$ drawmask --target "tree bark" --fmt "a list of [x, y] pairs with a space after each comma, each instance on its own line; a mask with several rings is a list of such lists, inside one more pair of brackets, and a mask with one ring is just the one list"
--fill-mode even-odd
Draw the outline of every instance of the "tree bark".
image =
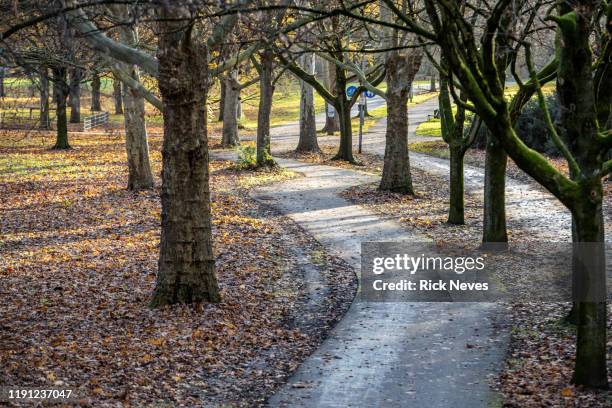
[[483, 237], [482, 242], [485, 247], [489, 244], [498, 249], [504, 249], [507, 245], [508, 240], [507, 235], [505, 205], [505, 186], [506, 176], [507, 154], [496, 139], [495, 139], [488, 130], [487, 137], [485, 164], [484, 210], [483, 227]]
[[[336, 109], [326, 101], [325, 104], [325, 124], [321, 131], [327, 133], [328, 135], [332, 135], [336, 132], [340, 131], [341, 124], [340, 121], [340, 117]], [[336, 70], [334, 65], [330, 62], [326, 60], [322, 60], [324, 85], [330, 90], [336, 88]]]
[[115, 114], [124, 114], [123, 109], [122, 90], [121, 81], [117, 78], [113, 78], [113, 92], [114, 108]]
[[222, 123], [224, 115], [225, 94], [226, 90], [225, 86], [225, 82], [221, 79], [219, 88], [220, 88], [219, 109], [218, 117], [217, 121]]
[[238, 126], [238, 105], [240, 92], [238, 88], [237, 73], [236, 69], [229, 72], [224, 80], [225, 94], [224, 98], [223, 119], [222, 142], [222, 146], [227, 147], [236, 146], [240, 144]]
[[386, 95], [388, 112], [387, 116], [386, 141], [383, 171], [379, 189], [407, 194], [414, 194], [410, 168], [408, 144], [408, 110], [407, 106], [409, 95], [410, 84], [420, 65], [420, 56], [412, 55], [402, 55], [397, 52], [391, 52], [386, 61], [387, 83], [387, 90]]
[[81, 88], [80, 84], [82, 77], [82, 71], [78, 68], [73, 68], [70, 72], [70, 76], [69, 91], [71, 112], [70, 113], [70, 123], [80, 123], [80, 108]]
[[[151, 169], [149, 155], [148, 139], [145, 120], [145, 100], [143, 95], [135, 89], [114, 79], [120, 86], [119, 101], [124, 100], [124, 125], [126, 136], [126, 151], [129, 171], [127, 189], [135, 191], [151, 188], [155, 185]], [[135, 46], [138, 42], [138, 34], [135, 28], [128, 26], [122, 26], [119, 31], [121, 43], [130, 46]], [[140, 79], [139, 70], [137, 66], [119, 62], [118, 64], [122, 71], [127, 73], [137, 84]], [[129, 17], [125, 6], [116, 5], [113, 9], [117, 15], [124, 19]]]
[[40, 108], [39, 125], [41, 129], [50, 129], [49, 100], [49, 87], [48, 72], [47, 68], [42, 67], [41, 72], [39, 76], [40, 80]]
[[[126, 136], [126, 150], [129, 170], [128, 183], [128, 190], [139, 190], [152, 188], [154, 184], [149, 158], [148, 140], [145, 121], [145, 103], [144, 98], [135, 91], [124, 85], [123, 88], [123, 98], [125, 102], [125, 110], [124, 117]], [[134, 68], [131, 75], [135, 80], [139, 80], [137, 70]]]
[[65, 67], [55, 67], [53, 70], [53, 74], [54, 94], [56, 106], [56, 125], [57, 129], [56, 136], [56, 142], [52, 149], [70, 149], [71, 147], [68, 141], [67, 116], [67, 99], [70, 88], [67, 82], [68, 81]]
[[260, 54], [261, 63], [260, 82], [260, 97], [258, 113], [257, 136], [257, 153], [256, 158], [258, 167], [269, 167], [277, 165], [271, 155], [270, 142], [270, 117], [272, 105], [272, 100], [275, 87], [273, 81], [274, 70], [273, 53], [269, 50], [265, 49]]
[[344, 70], [340, 67], [336, 65], [336, 82], [335, 97], [336, 105], [336, 114], [339, 118], [340, 122], [340, 142], [338, 151], [333, 160], [344, 160], [353, 163], [355, 163], [354, 157], [352, 151], [352, 127], [350, 111], [351, 111], [350, 100], [347, 99], [345, 92], [347, 82]]
[[5, 91], [5, 81], [4, 83], [5, 75], [5, 69], [4, 67], [0, 67], [0, 98], [4, 98], [6, 96]]
[[[586, 197], [603, 197], [601, 180], [593, 180], [592, 189], [586, 189], [583, 202], [578, 205], [574, 212], [576, 221], [577, 243], [580, 261], [574, 267], [574, 293], [578, 298], [576, 304], [578, 323], [577, 328], [576, 361], [572, 380], [576, 384], [599, 388], [608, 388], [606, 361], [607, 345], [607, 306], [605, 301], [597, 301], [597, 297], [605, 300], [606, 276], [603, 214], [601, 200], [591, 200]], [[600, 292], [601, 296], [593, 295]], [[587, 292], [591, 296], [584, 296]]]
[[[302, 152], [311, 152], [315, 153], [320, 151], [318, 144], [316, 128], [314, 100], [313, 88], [304, 81], [300, 81], [300, 129], [298, 145], [295, 151]], [[305, 53], [302, 57], [302, 64], [304, 71], [310, 74], [314, 74], [314, 54]]]
[[98, 74], [94, 74], [91, 83], [91, 111], [93, 112], [97, 111], [101, 111], [100, 94], [101, 82], [100, 78]]
[[465, 223], [464, 208], [464, 159], [465, 152], [461, 146], [449, 145], [450, 157], [450, 186], [449, 209], [448, 223], [458, 225], [462, 225]]
[[[606, 87], [606, 74], [608, 83], [612, 82], [611, 67], [609, 57], [594, 73], [590, 38], [593, 30], [592, 23], [597, 12], [598, 2], [582, 0], [572, 4], [563, 2], [558, 5], [558, 13], [569, 21], [559, 25], [561, 34], [557, 83], [557, 90], [561, 107], [560, 132], [582, 174], [572, 171], [569, 176], [581, 186], [575, 197], [572, 211], [574, 228], [573, 235], [574, 244], [578, 249], [579, 262], [573, 264], [573, 292], [576, 297], [577, 327], [576, 361], [572, 380], [575, 384], [608, 389], [607, 364], [607, 341], [606, 268], [604, 236], [604, 225], [602, 209], [603, 191], [601, 179], [598, 173], [602, 166], [602, 157], [606, 150], [599, 143], [598, 131], [606, 129], [606, 110], [610, 110], [609, 99], [610, 89]], [[607, 16], [608, 37], [612, 32], [611, 25], [612, 15]], [[597, 101], [596, 94], [608, 99]], [[598, 76], [603, 72], [608, 72], [603, 76]], [[602, 123], [598, 122], [598, 113]], [[594, 77], [598, 80], [595, 84]]]
[[164, 133], [161, 201], [162, 205], [162, 224], [158, 273], [156, 286], [151, 303], [153, 307], [176, 303], [215, 302], [221, 301], [215, 273], [215, 264], [212, 243], [209, 179], [206, 101], [210, 78], [208, 70], [208, 48], [191, 36], [191, 29], [185, 29], [183, 8], [167, 6], [161, 9], [161, 30], [158, 48], [159, 74], [158, 81], [163, 101]]

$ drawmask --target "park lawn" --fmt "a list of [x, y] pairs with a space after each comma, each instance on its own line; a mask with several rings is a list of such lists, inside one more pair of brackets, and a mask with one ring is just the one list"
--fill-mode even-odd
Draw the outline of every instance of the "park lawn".
[[[441, 137], [441, 126], [440, 119], [431, 117], [428, 121], [422, 123], [417, 127], [416, 132], [416, 136], [424, 136]], [[518, 85], [513, 85], [506, 88], [505, 95], [508, 100], [514, 96], [519, 89]], [[555, 84], [549, 84], [551, 83], [545, 85], [542, 89], [545, 95], [549, 95], [553, 93], [556, 89]], [[457, 106], [453, 105], [453, 114], [456, 113], [456, 107]], [[472, 114], [468, 112], [466, 116], [471, 116]]]
[[[279, 126], [293, 123], [299, 120], [300, 100], [299, 86], [294, 84], [280, 84], [274, 94], [270, 123], [271, 127]], [[259, 98], [256, 84], [242, 92], [242, 107], [243, 115], [240, 121], [240, 125], [243, 132], [248, 134], [254, 132], [257, 128], [257, 119]], [[115, 114], [112, 93], [112, 79], [106, 76], [101, 78], [101, 99], [102, 111], [109, 111], [109, 120], [111, 128], [122, 128], [124, 121], [123, 114]], [[0, 111], [14, 112], [21, 117], [28, 117], [30, 110], [26, 107], [38, 105], [38, 98], [21, 97], [19, 98], [4, 98], [0, 106]], [[218, 122], [218, 88], [216, 84], [211, 90], [209, 98], [209, 129], [213, 134], [221, 133], [222, 123]], [[157, 109], [148, 103], [145, 103], [145, 111], [147, 124], [151, 127], [159, 127], [163, 125], [163, 116]], [[365, 132], [380, 119], [386, 116], [386, 105], [369, 111], [371, 117], [366, 117], [363, 131]], [[90, 87], [88, 83], [83, 86], [84, 93], [81, 104], [81, 112], [82, 116], [90, 115], [89, 107], [90, 101]], [[314, 92], [315, 113], [324, 113], [325, 105], [325, 100]], [[422, 102], [437, 94], [436, 93], [417, 94], [409, 105]], [[31, 84], [27, 78], [14, 79], [21, 87]], [[353, 131], [357, 131], [359, 127], [359, 118], [357, 117], [352, 120]], [[143, 78], [147, 87], [155, 86], [149, 79]], [[382, 91], [386, 91], [386, 83], [382, 82], [379, 87]], [[51, 110], [51, 122], [55, 121], [55, 111]], [[422, 85], [429, 84], [427, 80], [414, 82]], [[70, 106], [67, 110], [68, 118], [70, 115]], [[358, 85], [352, 83], [348, 85]]]
[[432, 118], [427, 121], [422, 123], [417, 127], [416, 132], [416, 136], [422, 136], [441, 137], [441, 124], [439, 118]]
[[[299, 88], [295, 86], [295, 89], [279, 90], [275, 91], [273, 98], [272, 111], [270, 119], [270, 126], [273, 127], [288, 124], [299, 120], [300, 102], [300, 95]], [[243, 111], [243, 117], [239, 123], [248, 131], [253, 131], [257, 129], [257, 119], [259, 98], [255, 96], [244, 101], [242, 105]], [[315, 112], [319, 113], [324, 111], [325, 103], [322, 97], [315, 93], [314, 98]]]
[[[375, 124], [381, 119], [387, 116], [387, 108], [386, 104], [385, 104], [374, 109], [367, 111], [371, 116], [365, 118], [364, 126], [363, 131], [365, 133], [369, 130], [371, 126]], [[408, 107], [410, 107], [420, 103], [422, 103], [438, 95], [438, 92], [427, 92], [415, 95], [412, 101], [408, 103]], [[352, 118], [353, 130], [359, 129], [359, 118]]]

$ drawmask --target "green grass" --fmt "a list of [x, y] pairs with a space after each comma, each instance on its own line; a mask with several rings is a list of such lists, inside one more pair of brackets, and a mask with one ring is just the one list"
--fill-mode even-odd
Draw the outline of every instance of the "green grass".
[[[440, 119], [436, 118], [431, 118], [427, 121], [422, 123], [417, 127], [416, 132], [416, 136], [430, 136], [441, 137], [441, 126]], [[505, 91], [505, 96], [508, 101], [517, 93], [519, 89], [518, 85], [512, 85], [514, 86], [507, 87]], [[545, 95], [552, 94], [555, 90], [555, 84], [548, 84], [542, 88]], [[453, 105], [453, 114], [457, 113], [456, 112], [456, 107], [457, 106]], [[468, 116], [472, 113], [467, 113]]]
[[440, 158], [447, 159], [450, 157], [449, 154], [448, 145], [444, 141], [440, 139], [440, 140], [427, 141], [411, 143], [410, 146], [410, 150]]
[[[293, 90], [276, 91], [274, 94], [272, 108], [272, 114], [270, 118], [270, 126], [273, 127], [291, 123], [299, 120], [300, 102], [300, 98], [299, 87]], [[243, 102], [243, 117], [240, 122], [243, 127], [247, 130], [256, 130], [257, 126], [257, 113], [259, 98], [256, 97]], [[325, 104], [323, 99], [317, 94], [315, 94], [314, 101], [316, 113], [323, 112]]]
[[416, 130], [416, 136], [424, 136], [441, 137], [441, 124], [440, 119], [436, 118], [432, 118], [427, 121], [420, 123]]

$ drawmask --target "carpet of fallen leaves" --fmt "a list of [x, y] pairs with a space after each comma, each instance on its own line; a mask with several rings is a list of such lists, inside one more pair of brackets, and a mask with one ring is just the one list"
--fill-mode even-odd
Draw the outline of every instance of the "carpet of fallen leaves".
[[[517, 303], [509, 306], [512, 331], [510, 346], [507, 357], [505, 369], [498, 380], [498, 386], [506, 397], [504, 406], [510, 408], [561, 407], [597, 408], [612, 406], [612, 392], [589, 390], [573, 386], [571, 380], [575, 351], [575, 328], [564, 321], [572, 305], [563, 303]], [[608, 340], [608, 365], [609, 381], [612, 385], [612, 374], [609, 369], [612, 365], [612, 341]], [[612, 319], [608, 319], [608, 333], [612, 328]], [[608, 317], [612, 311], [609, 306]]]
[[377, 155], [368, 153], [359, 153], [353, 152], [355, 164], [342, 160], [334, 160], [333, 158], [336, 154], [338, 149], [336, 145], [321, 144], [319, 153], [299, 153], [293, 150], [276, 154], [276, 156], [298, 160], [310, 163], [322, 164], [349, 169], [374, 173], [381, 173], [383, 163]]
[[[126, 191], [127, 167], [121, 134], [71, 134], [72, 151], [51, 151], [52, 136], [38, 134], [24, 139], [18, 135], [0, 140], [0, 319], [0, 376], [3, 384], [36, 387], [55, 385], [74, 388], [80, 406], [260, 406], [265, 399], [318, 344], [348, 306], [355, 292], [355, 277], [349, 266], [326, 254], [319, 244], [286, 218], [248, 198], [248, 187], [296, 176], [286, 172], [240, 172], [229, 162], [211, 162], [211, 185], [215, 251], [222, 303], [194, 306], [174, 306], [152, 311], [147, 305], [155, 283], [160, 225], [159, 177], [161, 140], [157, 135], [151, 138], [151, 156], [157, 189], [136, 193]], [[321, 288], [319, 295], [307, 292], [312, 285]], [[304, 276], [318, 280], [311, 285], [304, 281]], [[304, 272], [304, 264], [316, 270]]]
[[[519, 408], [528, 407], [612, 407], [612, 392], [595, 391], [574, 387], [571, 383], [575, 349], [575, 328], [562, 322], [570, 306], [558, 303], [515, 303], [507, 305], [509, 322], [504, 316], [499, 324], [511, 327], [510, 347], [506, 361], [506, 366], [494, 386], [503, 392], [505, 407]], [[480, 242], [482, 230], [482, 212], [478, 197], [466, 193], [466, 226], [457, 226], [446, 223], [448, 207], [448, 184], [444, 179], [413, 168], [412, 173], [416, 195], [412, 196], [378, 191], [375, 184], [354, 187], [343, 193], [345, 197], [387, 216], [397, 218], [408, 229], [428, 236], [444, 247], [465, 248], [476, 248]], [[530, 231], [518, 228], [508, 232], [511, 239], [524, 247], [529, 245], [529, 240], [537, 240]], [[373, 155], [364, 160], [366, 169], [377, 174], [382, 162]], [[502, 280], [512, 280], [517, 278], [509, 272]], [[612, 358], [612, 338], [608, 342], [609, 349], [608, 356]], [[609, 313], [609, 333], [612, 326], [612, 307]], [[608, 364], [612, 376], [612, 360]], [[608, 182], [605, 191], [611, 191]]]

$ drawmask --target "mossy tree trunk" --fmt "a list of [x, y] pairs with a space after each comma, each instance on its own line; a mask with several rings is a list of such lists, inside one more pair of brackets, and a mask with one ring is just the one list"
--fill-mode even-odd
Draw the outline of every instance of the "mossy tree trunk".
[[53, 76], [54, 96], [56, 107], [56, 142], [52, 149], [71, 149], [68, 140], [67, 115], [67, 100], [70, 89], [68, 84], [67, 71], [65, 67], [54, 67], [52, 70]]
[[[450, 184], [449, 188], [450, 192], [449, 201], [448, 223], [460, 225], [465, 224], [464, 185], [464, 157], [466, 152], [474, 142], [480, 126], [480, 120], [476, 117], [468, 134], [464, 136], [465, 112], [464, 106], [457, 106], [457, 110], [454, 117], [453, 114], [449, 86], [449, 78], [445, 75], [441, 73], [440, 78], [439, 108], [440, 112], [442, 138], [449, 145], [450, 161], [449, 165], [450, 173]], [[446, 67], [446, 62], [442, 57], [441, 61], [442, 67]]]
[[573, 10], [569, 4], [561, 3], [558, 9], [562, 17], [558, 20], [561, 36], [559, 55], [560, 62], [557, 80], [557, 90], [561, 107], [560, 131], [578, 165], [569, 174], [573, 180], [579, 183], [580, 188], [573, 200], [573, 237], [578, 253], [579, 262], [575, 262], [573, 270], [574, 292], [576, 297], [577, 333], [576, 362], [572, 381], [577, 384], [601, 388], [608, 388], [606, 365], [607, 335], [606, 280], [604, 226], [602, 207], [603, 191], [600, 174], [602, 164], [601, 143], [598, 130], [605, 128], [610, 109], [610, 94], [612, 90], [612, 56], [610, 38], [612, 34], [612, 5], [607, 7], [607, 45], [604, 49], [604, 57], [594, 76], [590, 40], [593, 16], [597, 14], [597, 1], [578, 1]]
[[465, 221], [464, 184], [464, 159], [465, 151], [461, 145], [454, 144], [449, 145], [450, 161], [450, 186], [449, 209], [448, 218], [447, 222], [450, 224], [463, 225]]
[[505, 203], [505, 187], [506, 177], [507, 155], [503, 148], [497, 139], [488, 130], [487, 135], [487, 141], [485, 153], [485, 175], [484, 198], [483, 233], [482, 241], [484, 246], [490, 243], [500, 249], [506, 246], [508, 240], [507, 233]]
[[179, 7], [165, 6], [160, 11], [161, 20], [158, 51], [159, 71], [158, 83], [163, 100], [164, 132], [161, 200], [162, 204], [162, 225], [158, 274], [156, 286], [151, 303], [153, 307], [176, 303], [217, 302], [220, 298], [215, 272], [215, 264], [212, 244], [208, 157], [206, 99], [210, 81], [208, 69], [208, 48], [191, 35], [191, 25], [185, 25], [183, 19], [191, 14]]

